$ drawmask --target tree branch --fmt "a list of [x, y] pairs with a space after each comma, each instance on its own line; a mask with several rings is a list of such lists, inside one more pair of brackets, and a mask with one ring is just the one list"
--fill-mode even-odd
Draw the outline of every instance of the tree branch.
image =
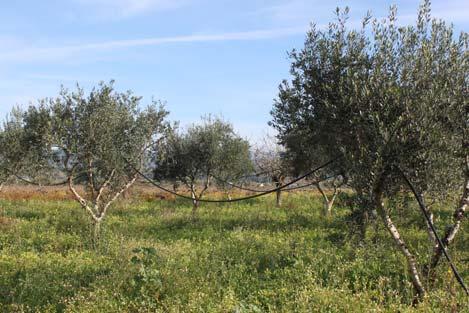
[[95, 207], [97, 207], [99, 206], [99, 202], [102, 195], [105, 189], [110, 183], [113, 178], [115, 173], [115, 169], [113, 169], [110, 174], [108, 178], [103, 184], [100, 188], [98, 192], [97, 196], [95, 200]]
[[97, 221], [100, 222], [105, 216], [107, 211], [111, 204], [117, 200], [121, 194], [131, 187], [134, 184], [138, 177], [138, 174], [136, 174], [126, 185], [117, 192], [111, 200], [107, 202], [99, 216]]
[[98, 221], [98, 219], [94, 212], [93, 211], [88, 205], [87, 201], [77, 192], [73, 185], [73, 174], [69, 175], [68, 182], [69, 188], [72, 193], [75, 197], [76, 199], [85, 210], [89, 212], [93, 219], [93, 220]]

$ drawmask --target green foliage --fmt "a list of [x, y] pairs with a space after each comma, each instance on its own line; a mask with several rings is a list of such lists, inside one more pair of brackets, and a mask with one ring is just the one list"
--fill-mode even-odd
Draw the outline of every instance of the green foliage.
[[37, 107], [31, 108], [25, 112], [18, 108], [13, 109], [0, 130], [0, 184], [6, 183], [8, 179], [13, 178], [18, 175], [27, 175], [31, 177], [36, 177], [45, 170], [47, 164], [44, 160], [43, 156], [45, 151], [44, 147], [46, 142], [45, 133], [43, 130], [45, 118], [45, 107], [40, 103]]
[[378, 22], [367, 15], [360, 30], [347, 30], [346, 25], [348, 9], [343, 12], [337, 11], [337, 21], [330, 24], [327, 30], [319, 30], [315, 26], [308, 32], [304, 47], [301, 51], [292, 50], [291, 82], [284, 81], [281, 85], [279, 96], [272, 111], [272, 124], [279, 132], [279, 136], [301, 166], [311, 160], [344, 156], [341, 160], [352, 185], [360, 192], [369, 193], [384, 175], [387, 184], [386, 193], [393, 194], [402, 185], [397, 168], [402, 168], [417, 184], [419, 191], [441, 196], [461, 186], [463, 171], [461, 166], [467, 156], [467, 118], [468, 36], [464, 32], [455, 41], [452, 27], [439, 20], [430, 20], [430, 1], [423, 1], [416, 26], [397, 27], [396, 22], [396, 9], [392, 8], [387, 19]]
[[106, 259], [88, 252], [72, 252], [65, 257], [56, 253], [47, 253], [39, 254], [31, 252], [25, 252], [15, 256], [1, 255], [0, 260], [0, 269], [1, 273], [0, 280], [0, 301], [3, 306], [9, 305], [12, 311], [21, 308], [27, 311], [33, 311], [42, 307], [52, 307], [59, 312], [64, 310], [66, 304], [62, 303], [62, 299], [72, 296], [82, 288], [86, 288], [102, 275], [108, 275], [111, 270]]
[[[249, 143], [234, 132], [232, 125], [219, 118], [213, 118], [209, 116], [203, 119], [202, 124], [189, 127], [186, 132], [180, 133], [175, 130], [164, 140], [162, 146], [157, 149], [155, 156], [156, 164], [154, 174], [155, 178], [160, 180], [165, 179], [180, 181], [190, 188], [195, 198], [199, 199], [210, 185], [214, 177], [220, 178], [219, 183], [223, 184], [221, 180], [235, 180], [253, 169], [249, 152]], [[196, 185], [199, 180], [204, 180], [201, 192], [197, 193]]]
[[[285, 195], [285, 209], [274, 209], [275, 197], [263, 198], [254, 202], [223, 205], [209, 204], [200, 209], [199, 218], [194, 223], [189, 216], [191, 205], [186, 201], [135, 202], [117, 208], [109, 217], [103, 237], [106, 247], [97, 251], [89, 241], [90, 229], [84, 229], [88, 222], [74, 201], [0, 201], [3, 210], [0, 238], [0, 312], [274, 312], [433, 312], [464, 311], [467, 300], [447, 271], [446, 265], [438, 269], [440, 274], [435, 287], [417, 309], [411, 306], [412, 294], [406, 275], [401, 269], [405, 261], [400, 254], [389, 249], [390, 241], [384, 228], [370, 229], [366, 240], [358, 243], [344, 225], [348, 218], [349, 209], [339, 205], [333, 218], [322, 217], [322, 202], [319, 196], [307, 193]], [[424, 223], [407, 222], [420, 220], [416, 212], [405, 210], [395, 222], [402, 225], [404, 235], [409, 238], [419, 260], [428, 258], [426, 231]], [[467, 226], [463, 224], [461, 234], [455, 242], [451, 255], [467, 281], [469, 273], [463, 265], [469, 255], [466, 247], [468, 243]], [[436, 218], [443, 223], [451, 220], [451, 212], [446, 208]]]
[[[461, 202], [452, 204], [456, 209], [454, 222], [442, 239], [448, 245], [457, 232], [467, 206], [469, 176], [468, 89], [469, 65], [468, 58], [469, 36], [464, 32], [456, 39], [453, 33], [453, 27], [440, 20], [430, 18], [430, 1], [425, 0], [420, 7], [416, 26], [397, 27], [396, 8], [392, 7], [387, 18], [380, 21], [367, 15], [358, 31], [346, 29], [348, 8], [342, 12], [337, 8], [337, 20], [329, 24], [327, 30], [319, 30], [314, 25], [308, 33], [303, 50], [291, 52], [291, 82], [284, 81], [280, 86], [279, 96], [272, 111], [272, 125], [279, 131], [279, 137], [300, 167], [309, 166], [308, 160], [340, 158], [339, 166], [358, 195], [361, 208], [359, 223], [366, 226], [366, 216], [375, 209], [398, 247], [407, 259], [407, 267], [419, 298], [423, 297], [425, 290], [415, 258], [391, 218], [389, 208], [384, 205], [384, 197], [393, 198], [408, 187], [402, 173], [415, 185], [416, 193], [431, 202], [445, 199], [452, 192], [463, 189]], [[430, 248], [436, 251], [429, 268], [436, 267], [442, 250], [429, 227]], [[362, 235], [367, 232], [362, 226]], [[424, 277], [430, 273], [426, 269]]]
[[19, 170], [22, 166], [22, 162], [25, 156], [24, 153], [24, 134], [22, 113], [19, 109], [15, 109], [11, 112], [11, 116], [6, 120], [0, 133], [0, 143], [2, 148], [0, 151], [0, 179], [2, 184], [8, 180], [13, 174], [17, 174]]
[[155, 102], [148, 106], [143, 111], [139, 108], [141, 98], [134, 95], [129, 91], [125, 93], [115, 92], [112, 81], [108, 84], [101, 83], [99, 87], [92, 90], [87, 97], [79, 87], [74, 93], [64, 89], [58, 98], [51, 100], [49, 105], [51, 124], [50, 133], [51, 147], [54, 149], [58, 166], [70, 176], [74, 172], [83, 172], [87, 175], [86, 179], [92, 191], [96, 192], [110, 179], [107, 186], [116, 191], [123, 187], [135, 173], [128, 167], [126, 159], [138, 168], [142, 167], [147, 150], [159, 139], [166, 129], [164, 119], [168, 114], [159, 103]]
[[130, 261], [137, 269], [130, 283], [131, 290], [130, 294], [136, 298], [144, 299], [140, 303], [145, 304], [148, 308], [155, 307], [158, 302], [162, 287], [161, 275], [157, 267], [158, 266], [156, 258], [157, 256], [156, 249], [152, 247], [144, 247], [140, 248], [136, 248], [131, 251], [134, 253]]
[[[114, 90], [113, 81], [108, 84], [102, 83], [85, 97], [84, 90], [78, 86], [74, 93], [63, 88], [58, 98], [41, 100], [37, 106], [31, 105], [24, 115], [24, 124], [17, 118], [10, 123], [13, 129], [25, 133], [19, 140], [26, 141], [28, 149], [24, 143], [17, 148], [23, 153], [27, 153], [32, 155], [37, 164], [47, 165], [51, 172], [58, 171], [67, 178], [70, 190], [77, 200], [90, 216], [95, 226], [95, 240], [99, 237], [101, 223], [110, 207], [120, 195], [128, 190], [136, 180], [138, 175], [133, 168], [143, 168], [147, 161], [149, 148], [153, 148], [167, 129], [166, 117], [168, 112], [164, 110], [161, 104], [154, 102], [143, 110], [139, 107], [141, 98], [134, 95], [130, 92], [120, 93]], [[81, 195], [73, 185], [78, 180], [85, 184], [87, 193]], [[5, 136], [9, 132], [3, 132], [2, 138], [10, 138]], [[29, 170], [34, 170], [37, 166], [29, 166]]]

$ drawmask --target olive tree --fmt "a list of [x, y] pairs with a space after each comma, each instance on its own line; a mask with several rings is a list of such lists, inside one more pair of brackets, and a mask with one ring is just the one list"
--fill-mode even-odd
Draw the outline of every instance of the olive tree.
[[[285, 149], [285, 157], [289, 163], [294, 176], [302, 175], [315, 167], [319, 164], [323, 164], [333, 158], [334, 152], [336, 156], [339, 151], [333, 151], [334, 147], [329, 145], [321, 145], [317, 144], [311, 145], [311, 138], [302, 134], [308, 128], [302, 127], [281, 138], [281, 143]], [[347, 183], [347, 177], [344, 169], [341, 165], [341, 160], [339, 159], [332, 165], [315, 172], [306, 178], [318, 190], [322, 197], [324, 209], [322, 213], [326, 216], [331, 216], [333, 206], [337, 197], [341, 191], [341, 188]]]
[[[267, 136], [260, 142], [254, 150], [253, 153], [254, 164], [258, 171], [268, 175], [274, 184], [275, 188], [281, 188], [284, 185], [287, 178], [292, 172], [291, 162], [288, 159], [284, 148], [276, 142], [275, 138]], [[276, 206], [279, 207], [282, 205], [282, 189], [277, 189], [276, 194]]]
[[211, 185], [216, 176], [227, 180], [238, 177], [242, 173], [251, 169], [249, 154], [249, 143], [234, 132], [233, 126], [221, 119], [208, 116], [203, 119], [201, 124], [195, 124], [191, 126], [184, 132], [174, 129], [163, 141], [160, 149], [155, 152], [155, 164], [154, 177], [159, 180], [165, 179], [180, 182], [189, 188], [193, 202], [193, 216], [195, 216], [200, 200]]
[[9, 180], [22, 175], [27, 175], [34, 178], [44, 171], [47, 167], [43, 157], [45, 151], [43, 147], [45, 140], [43, 129], [45, 125], [44, 122], [47, 117], [45, 109], [40, 103], [37, 107], [30, 107], [26, 112], [17, 107], [12, 110], [6, 119], [0, 131], [0, 190]]
[[[402, 171], [414, 182], [421, 195], [427, 197], [444, 198], [447, 193], [462, 189], [462, 198], [456, 208], [453, 224], [445, 235], [444, 242], [450, 244], [458, 230], [468, 203], [467, 138], [468, 60], [468, 36], [464, 32], [456, 40], [452, 28], [442, 21], [430, 19], [430, 1], [424, 1], [420, 9], [416, 26], [396, 27], [396, 11], [393, 7], [387, 19], [380, 21], [367, 16], [359, 30], [346, 29], [347, 12], [337, 11], [337, 21], [329, 24], [328, 30], [320, 30], [313, 26], [307, 35], [304, 48], [300, 51], [291, 51], [293, 80], [281, 83], [279, 96], [272, 111], [272, 124], [278, 130], [280, 139], [287, 140], [288, 136], [300, 134], [313, 146], [326, 149], [332, 157], [340, 156], [350, 184], [363, 200], [363, 204], [376, 210], [394, 242], [405, 257], [412, 282], [419, 300], [426, 292], [419, 263], [391, 217], [392, 211], [383, 200], [393, 197], [405, 187], [402, 177]], [[442, 248], [431, 238], [435, 250], [432, 264], [436, 263]]]
[[[88, 95], [79, 87], [74, 91], [63, 89], [58, 97], [48, 101], [49, 125], [49, 154], [53, 155], [54, 167], [64, 173], [68, 180], [68, 187], [75, 198], [90, 216], [95, 227], [95, 240], [99, 237], [100, 225], [105, 218], [111, 205], [134, 184], [138, 176], [132, 167], [141, 169], [148, 157], [148, 150], [158, 143], [167, 128], [165, 120], [167, 113], [159, 103], [154, 102], [142, 110], [140, 106], [141, 98], [134, 95], [130, 91], [122, 93], [115, 91], [112, 81], [108, 84], [102, 83], [91, 91]], [[83, 178], [79, 181], [84, 187], [82, 192], [75, 184], [75, 180], [78, 176]]]
[[231, 190], [235, 189], [234, 185], [245, 183], [246, 174], [252, 172], [254, 168], [250, 153], [250, 146], [249, 142], [241, 137], [237, 135], [225, 140], [224, 149], [223, 153], [225, 153], [224, 162], [221, 162], [214, 176], [216, 186], [227, 194], [229, 200], [231, 200]]
[[0, 183], [0, 191], [6, 183], [16, 174], [20, 171], [24, 164], [23, 161], [25, 156], [24, 153], [24, 139], [23, 116], [22, 112], [18, 108], [14, 108], [3, 124], [3, 126], [0, 132]]

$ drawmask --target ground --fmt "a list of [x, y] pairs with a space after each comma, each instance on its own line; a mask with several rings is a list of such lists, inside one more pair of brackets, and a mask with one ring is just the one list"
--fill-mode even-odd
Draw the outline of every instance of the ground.
[[[443, 261], [439, 268], [439, 279], [426, 300], [415, 309], [411, 305], [413, 293], [405, 270], [405, 262], [380, 224], [370, 225], [365, 242], [361, 241], [350, 219], [350, 209], [338, 203], [331, 218], [323, 217], [321, 199], [316, 193], [302, 192], [286, 194], [283, 208], [275, 208], [274, 196], [232, 204], [202, 204], [196, 220], [191, 220], [191, 202], [139, 195], [121, 201], [111, 209], [104, 225], [98, 246], [94, 244], [89, 217], [64, 191], [42, 192], [28, 197], [15, 195], [9, 190], [0, 201], [0, 311], [5, 312], [399, 312], [462, 312], [468, 308], [468, 302], [448, 270], [448, 264]], [[421, 261], [427, 260], [429, 254], [424, 222], [417, 209], [407, 209], [397, 206], [393, 214], [406, 240]], [[467, 222], [450, 251], [465, 280], [469, 283]], [[451, 216], [449, 207], [436, 215], [437, 226], [445, 225]]]

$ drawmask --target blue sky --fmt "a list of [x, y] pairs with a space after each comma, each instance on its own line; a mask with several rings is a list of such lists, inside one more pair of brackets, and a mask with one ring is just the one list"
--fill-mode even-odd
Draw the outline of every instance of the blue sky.
[[[335, 7], [351, 6], [350, 22], [359, 21], [369, 8], [377, 18], [384, 16], [391, 4], [397, 4], [401, 24], [413, 22], [419, 4], [419, 0], [397, 1], [353, 1], [281, 0], [267, 1], [221, 0], [217, 1], [201, 0], [18, 0], [14, 1], [0, 1], [0, 119], [16, 104], [26, 104], [39, 98], [57, 95], [60, 85], [71, 87], [77, 82], [88, 89], [102, 80], [116, 79], [116, 88], [123, 91], [129, 89], [144, 97], [143, 104], [153, 98], [165, 101], [172, 120], [180, 120], [182, 125], [197, 121], [201, 115], [209, 113], [217, 114], [232, 122], [242, 135], [254, 141], [271, 131], [267, 125], [270, 110], [280, 81], [288, 77], [289, 65], [286, 52], [301, 47], [310, 21], [322, 26], [332, 20]], [[453, 22], [457, 31], [469, 31], [469, 1], [433, 0], [433, 15]]]

